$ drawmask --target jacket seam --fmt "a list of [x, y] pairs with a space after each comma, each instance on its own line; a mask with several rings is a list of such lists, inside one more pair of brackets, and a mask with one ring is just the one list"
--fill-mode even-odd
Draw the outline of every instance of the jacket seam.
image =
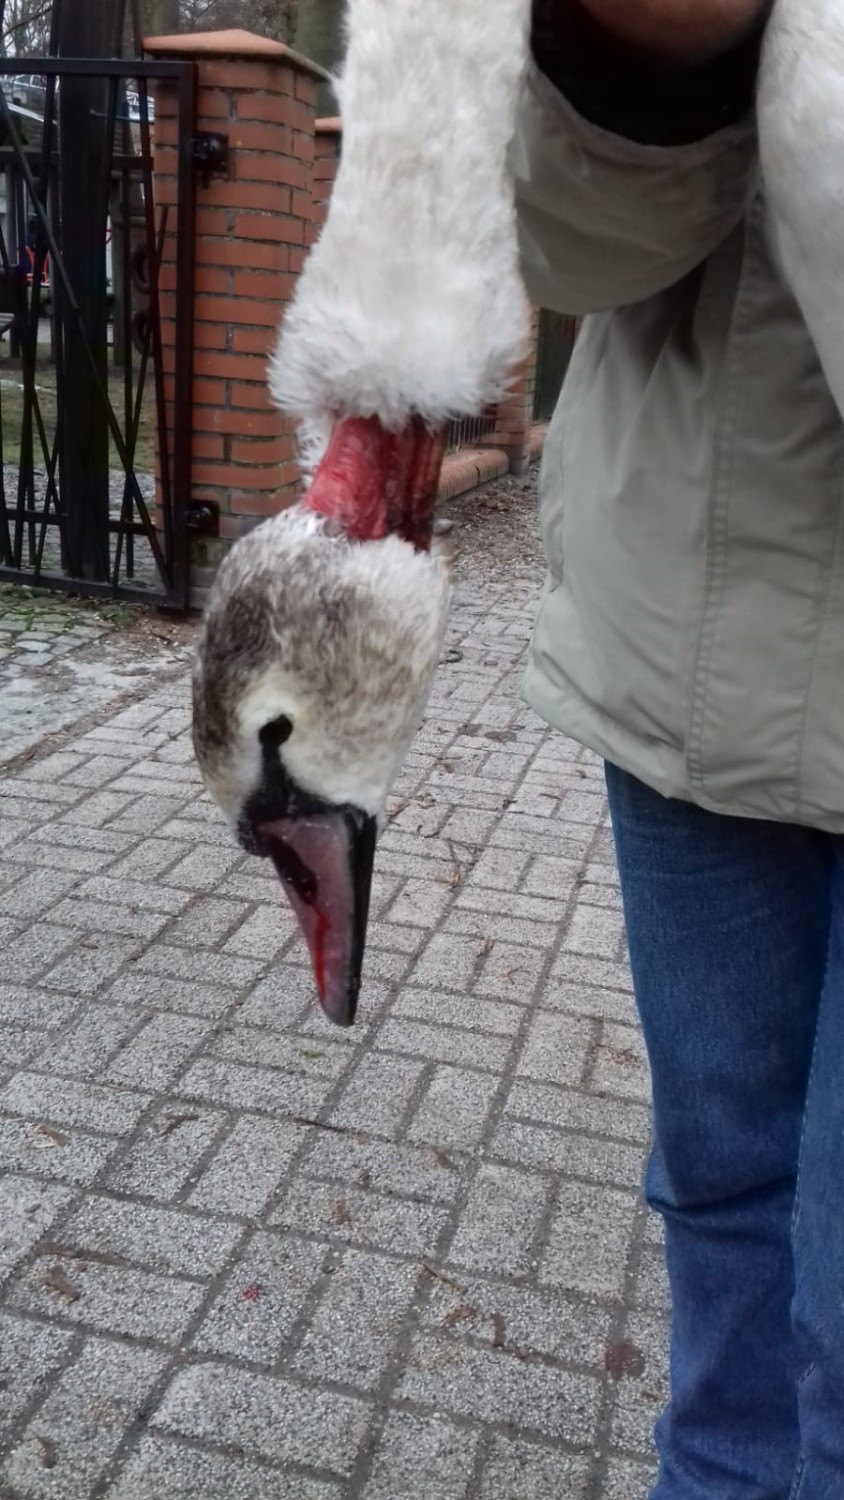
[[818, 614], [817, 627], [815, 631], [811, 665], [803, 708], [794, 773], [794, 791], [795, 817], [798, 822], [807, 811], [802, 793], [803, 777], [802, 772], [809, 717], [815, 686], [820, 648], [830, 617], [833, 585], [837, 575], [836, 565], [841, 549], [842, 527], [842, 510], [844, 506], [844, 475], [839, 480], [837, 491], [838, 502], [832, 554], [827, 574], [822, 606]]
[[746, 218], [743, 224], [743, 249], [739, 288], [734, 306], [724, 366], [730, 373], [725, 381], [713, 438], [713, 456], [707, 531], [707, 551], [701, 619], [693, 676], [688, 748], [686, 761], [690, 785], [705, 794], [705, 778], [703, 766], [703, 741], [712, 653], [718, 620], [717, 595], [722, 591], [728, 552], [728, 520], [732, 495], [732, 484], [743, 380], [745, 376], [747, 345], [742, 336], [744, 321], [752, 306], [759, 268], [759, 257], [749, 233], [749, 222]]

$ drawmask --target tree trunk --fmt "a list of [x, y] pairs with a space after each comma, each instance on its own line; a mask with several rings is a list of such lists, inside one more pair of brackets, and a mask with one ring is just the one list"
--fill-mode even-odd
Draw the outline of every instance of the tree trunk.
[[[344, 10], [343, 0], [298, 0], [293, 43], [297, 51], [329, 70], [334, 70], [342, 58], [345, 44], [342, 25]], [[336, 101], [329, 85], [323, 85], [318, 89], [317, 108], [319, 113], [333, 113], [336, 109]]]
[[145, 35], [151, 36], [176, 34], [180, 29], [180, 9], [179, 0], [144, 0], [143, 8]]

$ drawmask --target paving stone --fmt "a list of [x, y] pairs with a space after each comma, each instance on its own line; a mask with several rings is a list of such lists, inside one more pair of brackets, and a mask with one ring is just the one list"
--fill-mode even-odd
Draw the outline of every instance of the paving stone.
[[0, 1282], [6, 1278], [17, 1263], [48, 1229], [73, 1196], [60, 1186], [9, 1173], [0, 1183]]
[[[415, 988], [408, 986], [403, 988], [390, 1009], [391, 1023], [402, 1022], [408, 1019], [435, 1023], [439, 1026], [459, 1027], [488, 1036], [509, 1038], [521, 1027], [525, 1012], [517, 1005], [498, 1002], [478, 993], [466, 996]], [[506, 1049], [501, 1062], [508, 1056]]]
[[590, 1294], [620, 1298], [623, 1291], [624, 1278], [636, 1206], [636, 1196], [613, 1189], [563, 1181], [559, 1189], [559, 1205], [552, 1227], [550, 1241], [539, 1273], [542, 1282]]
[[78, 1078], [94, 1078], [105, 1069], [110, 1059], [128, 1040], [137, 1028], [139, 1018], [97, 1006], [87, 1011], [75, 1024], [66, 1028], [63, 1039], [52, 1047], [50, 1054], [50, 1064], [55, 1073], [72, 1075]]
[[395, 1134], [411, 1102], [415, 1090], [423, 1075], [423, 1064], [413, 1060], [382, 1056], [364, 1056], [344, 1090], [330, 1117], [332, 1124], [350, 1129], [365, 1129], [368, 1133], [389, 1136]]
[[302, 1116], [313, 1118], [318, 1114], [331, 1088], [330, 1080], [243, 1066], [220, 1059], [202, 1057], [195, 1062], [179, 1080], [179, 1092], [187, 1100], [203, 1100], [225, 1107], [261, 1110], [283, 1116]]
[[495, 938], [489, 952], [483, 957], [482, 966], [472, 988], [475, 993], [496, 997], [508, 1003], [523, 1005], [530, 1003], [546, 960], [544, 952], [540, 949], [510, 944]]
[[429, 1060], [500, 1072], [509, 1056], [511, 1045], [509, 1038], [491, 1035], [484, 1036], [458, 1027], [402, 1018], [386, 1020], [380, 1028], [377, 1041], [379, 1050], [413, 1054]]
[[322, 1272], [325, 1254], [320, 1246], [287, 1234], [259, 1232], [253, 1235], [245, 1246], [204, 1318], [194, 1340], [196, 1348], [204, 1353], [244, 1359], [256, 1364], [274, 1365], [286, 1347], [294, 1326]]
[[650, 1110], [639, 1103], [596, 1096], [578, 1089], [571, 1089], [517, 1078], [512, 1084], [505, 1103], [505, 1116], [541, 1123], [565, 1130], [612, 1137], [622, 1142], [632, 1141], [645, 1148], [649, 1145], [652, 1132]]
[[138, 954], [144, 945], [144, 940], [140, 938], [119, 937], [106, 931], [96, 932], [89, 930], [76, 935], [67, 929], [67, 936], [71, 943], [71, 949], [63, 959], [52, 965], [39, 982], [45, 986], [80, 995], [93, 996], [110, 979]]
[[261, 1213], [306, 1136], [306, 1127], [249, 1116], [239, 1119], [204, 1170], [189, 1199], [192, 1206], [253, 1217]]
[[[24, 983], [37, 979], [50, 965], [50, 972], [44, 982], [60, 989], [76, 989], [74, 985], [65, 985], [57, 975], [63, 975], [65, 966], [56, 962], [64, 952], [74, 945], [76, 935], [71, 929], [42, 922], [21, 932], [18, 924], [11, 919], [0, 919], [0, 946], [3, 956], [3, 978], [8, 983]], [[68, 968], [73, 971], [75, 961]]]
[[239, 1013], [239, 1018], [244, 1024], [269, 1028], [282, 1032], [301, 1020], [306, 1007], [313, 1004], [313, 978], [306, 968], [285, 963], [260, 982], [245, 999]]
[[0, 912], [14, 917], [25, 918], [36, 918], [53, 909], [64, 895], [77, 884], [77, 877], [73, 872], [39, 869], [27, 875], [17, 875], [12, 888], [6, 888], [0, 895]]
[[663, 1251], [646, 1245], [643, 1250], [635, 1285], [634, 1300], [637, 1306], [659, 1309], [667, 1313], [670, 1309], [670, 1295], [665, 1267]]
[[[194, 1281], [172, 1279], [137, 1269], [94, 1261], [80, 1262], [46, 1253], [37, 1257], [32, 1265], [9, 1287], [8, 1305], [45, 1316], [60, 1314], [63, 1318], [86, 1326], [95, 1331], [139, 1338], [151, 1338], [165, 1344], [178, 1344], [198, 1310], [206, 1294], [206, 1286]], [[73, 1301], [64, 1289], [66, 1284], [72, 1291]]]
[[487, 1449], [478, 1500], [548, 1500], [557, 1496], [570, 1500], [588, 1500], [590, 1465], [585, 1457], [573, 1455], [557, 1449], [495, 1436]]
[[477, 965], [484, 952], [485, 936], [479, 939], [455, 937], [441, 933], [431, 938], [410, 972], [411, 982], [417, 986], [430, 985], [436, 988], [449, 988], [464, 992], [469, 985]]
[[249, 909], [246, 903], [209, 896], [202, 896], [192, 904], [185, 914], [172, 923], [167, 932], [167, 941], [200, 948], [214, 947], [230, 935], [248, 914]]
[[595, 985], [573, 984], [551, 976], [544, 988], [542, 1002], [548, 1009], [559, 1009], [600, 1019], [615, 1020], [629, 1024], [636, 1024], [636, 1009], [632, 994], [626, 990], [603, 988]]
[[427, 1328], [470, 1343], [502, 1348], [525, 1358], [541, 1356], [573, 1368], [600, 1374], [604, 1368], [605, 1353], [611, 1327], [611, 1314], [607, 1309], [562, 1295], [556, 1290], [507, 1284], [506, 1272], [496, 1270], [494, 1279], [458, 1272], [446, 1279], [430, 1278], [430, 1291], [420, 1319]]
[[116, 1084], [133, 1084], [155, 1093], [167, 1086], [178, 1073], [186, 1060], [208, 1034], [210, 1029], [207, 1024], [189, 1017], [162, 1013], [151, 1017], [142, 1028], [110, 1061], [106, 1074], [107, 1080]]
[[564, 984], [611, 989], [632, 993], [632, 984], [628, 964], [605, 958], [572, 952], [562, 952], [555, 961], [551, 974], [551, 978]]
[[78, 891], [79, 897], [113, 903], [119, 901], [127, 907], [130, 912], [141, 911], [163, 914], [169, 916], [181, 912], [192, 898], [192, 893], [169, 888], [156, 879], [140, 880], [129, 877], [117, 878], [112, 869], [107, 876], [95, 876], [80, 885]]
[[0, 1450], [0, 1455], [9, 1453], [11, 1431], [29, 1405], [39, 1399], [55, 1372], [64, 1364], [70, 1353], [74, 1336], [70, 1331], [38, 1323], [4, 1311], [0, 1311]]
[[219, 1138], [228, 1121], [228, 1116], [220, 1111], [206, 1108], [190, 1101], [173, 1098], [156, 1113], [133, 1138], [129, 1147], [109, 1168], [105, 1176], [105, 1185], [115, 1191], [129, 1193], [144, 1198], [170, 1200], [196, 1179], [200, 1162], [215, 1140]]
[[479, 1441], [478, 1435], [433, 1418], [418, 1417], [403, 1412], [391, 1414], [386, 1422], [375, 1457], [371, 1474], [363, 1490], [364, 1500], [455, 1500], [464, 1500], [472, 1473]]
[[524, 1049], [517, 1065], [518, 1074], [535, 1080], [560, 1084], [577, 1085], [583, 1080], [595, 1031], [589, 1021], [541, 1010], [535, 1012], [531, 1020]]
[[[64, 1373], [10, 1455], [2, 1472], [21, 1500], [64, 1500], [87, 1493], [118, 1445], [164, 1367], [164, 1357], [145, 1349], [124, 1347], [94, 1338], [85, 1345], [75, 1363]], [[48, 1442], [50, 1462], [44, 1462]]]
[[389, 1195], [429, 1198], [439, 1202], [451, 1203], [460, 1189], [461, 1173], [458, 1166], [444, 1152], [358, 1137], [340, 1133], [314, 1131], [308, 1155], [302, 1160], [301, 1170], [304, 1175], [330, 1179], [343, 1185], [365, 1186]]
[[352, 1250], [347, 1251], [331, 1273], [295, 1360], [295, 1370], [316, 1380], [336, 1381], [374, 1392], [403, 1327], [419, 1275], [418, 1268], [407, 1263]]
[[[400, 893], [384, 914], [389, 920], [401, 924], [415, 925], [427, 930], [437, 925], [453, 899], [454, 891], [447, 876], [443, 875], [438, 879], [410, 879], [405, 882]], [[450, 874], [459, 875], [459, 865], [452, 863]]]
[[118, 1147], [115, 1139], [85, 1134], [79, 1129], [55, 1131], [27, 1120], [0, 1118], [0, 1158], [4, 1172], [18, 1172], [37, 1177], [63, 1181], [69, 1184], [84, 1184], [92, 1182]]
[[162, 1273], [199, 1278], [213, 1276], [223, 1269], [239, 1239], [237, 1227], [208, 1217], [101, 1197], [91, 1197], [63, 1223], [62, 1243], [92, 1256], [114, 1257]]
[[282, 903], [282, 894], [279, 889], [276, 904], [259, 907], [231, 934], [224, 945], [224, 952], [250, 958], [261, 957], [264, 963], [277, 962], [286, 948], [298, 934], [294, 916]]
[[320, 1235], [328, 1239], [406, 1256], [422, 1257], [433, 1255], [446, 1220], [446, 1213], [443, 1208], [430, 1202], [421, 1202], [384, 1195], [352, 1185], [346, 1186], [299, 1179], [292, 1184], [279, 1208], [271, 1216], [271, 1223], [290, 1230]]
[[65, 997], [37, 990], [29, 986], [0, 984], [0, 1022], [25, 1024], [34, 1027], [46, 1028], [64, 1026], [79, 1006], [78, 997]]
[[641, 1148], [593, 1137], [559, 1132], [547, 1127], [504, 1119], [498, 1126], [490, 1142], [489, 1154], [529, 1168], [560, 1173], [564, 1175], [635, 1188], [640, 1186], [643, 1173]]
[[[214, 1055], [235, 1062], [251, 1063], [261, 1067], [289, 1073], [312, 1075], [332, 1081], [339, 1080], [351, 1064], [352, 1054], [347, 1044], [323, 1033], [318, 1043], [305, 1036], [281, 1035], [244, 1025], [232, 1024], [213, 1037], [208, 1050]], [[243, 1020], [242, 1013], [236, 1020]]]
[[217, 1019], [227, 1011], [238, 997], [236, 990], [208, 983], [204, 984], [147, 972], [139, 966], [119, 976], [111, 986], [104, 997], [113, 1005], [124, 1010], [134, 1008], [141, 1014], [149, 1010], [156, 1009], [209, 1019]]
[[308, 1464], [343, 1474], [349, 1472], [366, 1426], [368, 1411], [363, 1401], [294, 1384], [283, 1379], [242, 1371], [227, 1365], [209, 1363], [189, 1366], [177, 1371], [153, 1420], [155, 1427], [246, 1448], [272, 1459]]
[[19, 1072], [0, 1092], [0, 1110], [35, 1121], [45, 1120], [61, 1126], [68, 1125], [117, 1134], [130, 1130], [150, 1101], [147, 1095], [125, 1089], [119, 1090], [67, 1080], [55, 1080], [36, 1072]]
[[608, 910], [579, 901], [571, 918], [564, 941], [564, 948], [568, 951], [600, 956], [610, 960], [618, 959], [624, 940], [624, 922], [621, 913]]
[[668, 1402], [669, 1394], [667, 1375], [669, 1336], [669, 1325], [667, 1317], [645, 1312], [634, 1312], [629, 1315], [625, 1331], [625, 1339], [640, 1358], [643, 1366], [640, 1375], [623, 1377], [615, 1382], [612, 1436], [614, 1447], [630, 1453], [651, 1454], [653, 1449], [653, 1426]]
[[496, 1166], [483, 1166], [473, 1184], [460, 1220], [458, 1231], [449, 1251], [449, 1262], [476, 1270], [483, 1269], [505, 1275], [522, 1276], [530, 1271], [533, 1242], [547, 1207], [550, 1185], [544, 1178]]
[[641, 1034], [636, 1028], [605, 1023], [597, 1050], [594, 1071], [594, 1085], [602, 1091], [647, 1102], [650, 1096], [649, 1072], [646, 1052]]
[[599, 1380], [548, 1365], [529, 1362], [503, 1349], [475, 1348], [447, 1336], [422, 1334], [414, 1341], [399, 1387], [400, 1397], [431, 1407], [439, 1414], [446, 1412], [484, 1422], [506, 1422], [533, 1433], [586, 1445], [593, 1442], [601, 1389]]
[[441, 1066], [435, 1069], [430, 1083], [408, 1127], [408, 1135], [413, 1140], [444, 1149], [471, 1150], [479, 1144], [485, 1132], [487, 1117], [499, 1084], [495, 1077], [452, 1067]]
[[137, 971], [180, 980], [230, 989], [236, 999], [256, 981], [266, 965], [260, 960], [251, 960], [215, 952], [195, 951], [160, 941], [148, 945], [133, 966]]
[[116, 891], [112, 891], [112, 905], [95, 899], [65, 898], [52, 908], [53, 919], [58, 923], [73, 928], [81, 928], [88, 932], [99, 932], [148, 939], [153, 937], [166, 925], [168, 918], [164, 913], [119, 905], [114, 900]]
[[477, 954], [479, 964], [488, 953], [493, 942], [500, 941], [508, 944], [533, 946], [546, 955], [550, 946], [556, 942], [559, 924], [555, 917], [554, 923], [543, 923], [518, 917], [511, 917], [503, 913], [491, 914], [484, 910], [475, 910], [463, 905], [451, 910], [443, 925], [443, 935], [450, 943], [457, 943], [466, 938], [480, 939]]
[[601, 1500], [647, 1500], [656, 1481], [657, 1475], [656, 1465], [611, 1457], [601, 1486]]
[[290, 1473], [249, 1460], [229, 1457], [219, 1452], [207, 1453], [194, 1447], [186, 1448], [166, 1438], [145, 1435], [115, 1483], [106, 1490], [108, 1500], [167, 1500], [237, 1500], [303, 1500], [341, 1500], [342, 1492], [339, 1485], [310, 1478], [300, 1472]]

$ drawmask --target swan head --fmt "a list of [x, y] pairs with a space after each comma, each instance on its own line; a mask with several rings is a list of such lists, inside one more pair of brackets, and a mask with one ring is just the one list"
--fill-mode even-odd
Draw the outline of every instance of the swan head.
[[376, 841], [387, 798], [423, 712], [442, 644], [450, 596], [450, 565], [445, 547], [420, 550], [397, 534], [356, 542], [335, 521], [300, 503], [258, 526], [231, 549], [214, 582], [202, 626], [193, 679], [193, 742], [204, 783], [246, 851], [271, 858], [309, 946], [321, 1002], [328, 1017], [342, 1026], [353, 1022], [359, 990]]

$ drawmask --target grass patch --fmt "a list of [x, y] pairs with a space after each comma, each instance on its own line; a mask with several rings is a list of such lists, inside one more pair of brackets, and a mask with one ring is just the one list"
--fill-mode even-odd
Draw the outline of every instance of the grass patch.
[[[7, 356], [0, 357], [0, 428], [4, 464], [19, 464], [21, 452], [21, 434], [24, 406], [24, 393], [20, 362]], [[154, 437], [155, 425], [154, 386], [148, 378], [142, 406], [133, 464], [137, 473], [152, 473], [154, 468]], [[36, 385], [40, 407], [49, 443], [54, 439], [57, 415], [56, 374], [54, 366], [44, 361], [37, 368]], [[123, 371], [110, 370], [108, 380], [109, 396], [120, 431], [125, 437], [124, 392]], [[111, 469], [121, 471], [122, 463], [112, 440], [109, 436], [109, 464]], [[44, 464], [40, 442], [36, 430], [33, 435], [33, 458], [36, 465]]]

